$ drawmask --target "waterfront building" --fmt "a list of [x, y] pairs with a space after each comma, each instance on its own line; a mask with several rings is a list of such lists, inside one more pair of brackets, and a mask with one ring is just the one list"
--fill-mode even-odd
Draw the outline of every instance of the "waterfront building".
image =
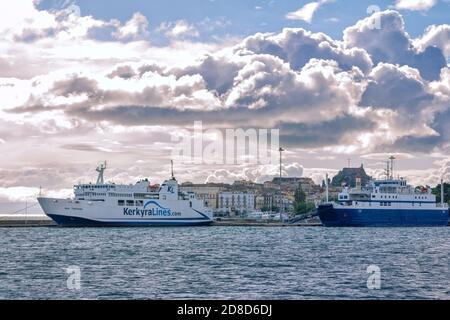
[[218, 194], [223, 191], [230, 189], [230, 185], [226, 184], [206, 183], [208, 184], [195, 184], [188, 182], [180, 185], [180, 190], [184, 192], [191, 192], [196, 194], [197, 198], [204, 201], [204, 205], [211, 208], [217, 208], [218, 204], [217, 202]]
[[233, 192], [228, 191], [224, 192], [219, 192], [217, 201], [216, 214], [223, 216], [241, 216], [253, 211], [255, 208], [255, 196], [253, 193], [245, 192]]
[[301, 178], [299, 178], [298, 185], [299, 187], [306, 195], [311, 194], [317, 192], [319, 188], [318, 187], [311, 178], [303, 177]]

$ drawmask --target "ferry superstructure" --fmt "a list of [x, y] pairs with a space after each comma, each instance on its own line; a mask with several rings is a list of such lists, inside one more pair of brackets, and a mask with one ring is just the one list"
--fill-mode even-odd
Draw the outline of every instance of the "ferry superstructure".
[[[350, 188], [346, 187], [338, 196], [337, 202], [319, 205], [318, 209], [318, 213], [323, 225], [330, 227], [347, 226], [361, 227], [378, 226], [397, 226], [401, 227], [408, 226], [447, 226], [449, 222], [449, 206], [442, 201], [436, 204], [436, 196], [431, 193], [431, 188], [427, 187], [417, 189], [407, 184], [406, 179], [393, 179], [393, 160], [391, 157], [391, 163], [390, 175], [388, 165], [388, 174], [386, 180], [375, 180], [370, 182], [368, 186], [363, 187], [357, 183], [355, 188]], [[443, 199], [443, 191], [440, 198]]]
[[164, 182], [157, 191], [151, 190], [149, 180], [142, 180], [133, 185], [122, 185], [110, 183], [104, 183], [104, 173], [107, 163], [97, 166], [98, 178], [96, 184], [79, 184], [74, 186], [74, 199], [63, 199], [39, 197], [38, 201], [46, 215], [55, 221], [59, 226], [72, 227], [135, 227], [168, 226], [191, 226], [208, 225], [213, 222], [212, 210], [204, 205], [203, 201], [196, 198], [194, 193], [181, 192], [177, 181], [172, 174], [172, 178]]

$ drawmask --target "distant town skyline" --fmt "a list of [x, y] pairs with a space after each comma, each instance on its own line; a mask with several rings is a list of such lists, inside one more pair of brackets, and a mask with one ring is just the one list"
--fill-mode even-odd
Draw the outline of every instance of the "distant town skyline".
[[[170, 162], [175, 137], [191, 135], [195, 121], [202, 121], [206, 129], [280, 129], [280, 145], [286, 150], [283, 154], [283, 176], [310, 177], [318, 184], [328, 172], [332, 176], [345, 166], [359, 167], [363, 163], [368, 175], [381, 177], [388, 155], [396, 155], [396, 173], [414, 184], [437, 185], [441, 176], [450, 181], [450, 24], [450, 0], [420, 0], [355, 1], [341, 0], [295, 1], [261, 0], [237, 1], [212, 0], [122, 1], [21, 0], [0, 3], [0, 149], [3, 156], [0, 160], [0, 202], [23, 201], [37, 195], [40, 186], [52, 196], [69, 196], [75, 183], [95, 180], [95, 166], [106, 159], [109, 165], [104, 179], [130, 184], [145, 177], [158, 184], [170, 176]], [[175, 161], [175, 175], [180, 182], [232, 182], [236, 180], [267, 181], [280, 174], [278, 164], [200, 164]]]

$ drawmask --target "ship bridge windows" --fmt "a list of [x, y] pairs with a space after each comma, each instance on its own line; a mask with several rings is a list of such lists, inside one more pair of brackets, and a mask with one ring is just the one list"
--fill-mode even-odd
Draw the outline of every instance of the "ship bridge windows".
[[134, 200], [126, 200], [126, 205], [129, 206], [134, 206]]
[[133, 197], [132, 194], [122, 193], [110, 193], [112, 192], [108, 193], [108, 196], [111, 197], [116, 197], [127, 198], [131, 198]]
[[141, 207], [145, 206], [144, 205], [144, 204], [143, 200], [137, 200], [135, 201], [136, 205], [136, 206]]
[[123, 200], [118, 200], [118, 206], [125, 206], [125, 201]]
[[158, 194], [142, 193], [134, 193], [134, 198], [137, 199], [158, 199], [159, 197], [159, 195]]
[[89, 197], [106, 197], [106, 193], [89, 192], [88, 192], [86, 192], [85, 191], [84, 196]]

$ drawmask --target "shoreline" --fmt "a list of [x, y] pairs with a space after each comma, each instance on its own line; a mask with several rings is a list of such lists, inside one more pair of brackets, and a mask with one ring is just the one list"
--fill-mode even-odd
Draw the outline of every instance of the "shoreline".
[[[288, 223], [268, 221], [259, 221], [237, 220], [230, 220], [226, 221], [220, 220], [222, 221], [214, 221], [210, 226], [221, 227], [291, 227], [323, 227], [322, 223], [318, 222], [296, 223]], [[28, 219], [8, 216], [9, 217], [1, 216], [0, 214], [0, 228], [26, 228], [49, 227], [57, 227], [57, 224], [52, 220], [46, 217], [37, 217], [35, 216]]]
[[[0, 215], [0, 228], [9, 228], [52, 227], [56, 227], [57, 225], [54, 221], [44, 216], [39, 216], [19, 217]], [[220, 220], [222, 221], [214, 221], [210, 226], [229, 227], [320, 227], [323, 225], [319, 222], [303, 223], [293, 223], [271, 222], [259, 221], [237, 220], [232, 220], [226, 221]]]

